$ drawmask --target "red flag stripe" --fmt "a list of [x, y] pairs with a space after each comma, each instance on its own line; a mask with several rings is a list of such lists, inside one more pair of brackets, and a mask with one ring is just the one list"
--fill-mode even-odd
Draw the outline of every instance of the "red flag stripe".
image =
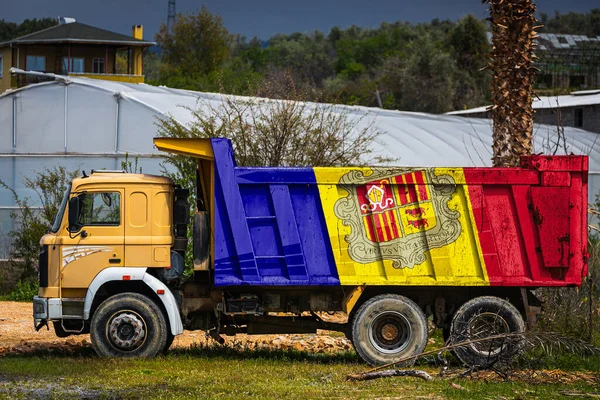
[[398, 193], [399, 201], [400, 205], [404, 205], [408, 203], [407, 193], [404, 178], [401, 174], [401, 176], [397, 176], [393, 178], [393, 180], [396, 185], [396, 189]]
[[375, 231], [376, 237], [375, 235], [376, 242], [383, 242], [384, 238], [383, 227], [381, 226], [381, 222], [378, 214], [372, 214], [373, 224]]
[[383, 221], [383, 225], [385, 230], [385, 234], [387, 238], [385, 241], [389, 241], [389, 240], [393, 239], [393, 235], [390, 222], [387, 216], [387, 214], [391, 211], [387, 211], [381, 214], [381, 218]]
[[419, 172], [415, 172], [415, 179], [417, 186], [417, 187], [419, 194], [419, 199], [420, 201], [424, 201], [429, 199], [428, 196], [427, 187], [424, 182], [423, 175], [423, 171], [417, 171]]
[[[361, 213], [366, 214], [370, 213], [368, 208], [369, 204], [368, 200], [366, 196], [367, 191], [366, 186], [357, 186], [356, 189], [357, 194], [359, 202], [359, 203], [361, 207]], [[366, 210], [362, 208], [363, 205], [367, 205]]]
[[413, 203], [418, 201], [417, 195], [413, 179], [413, 175], [414, 174], [410, 173], [404, 175], [406, 179], [406, 186], [408, 190], [409, 196], [409, 203]]
[[389, 211], [386, 213], [389, 219], [392, 232], [392, 238], [395, 239], [399, 237], [400, 237], [400, 235], [395, 216], [395, 211]]
[[370, 216], [364, 216], [363, 218], [367, 234], [368, 239], [375, 242], [376, 240], [373, 224], [372, 217]]

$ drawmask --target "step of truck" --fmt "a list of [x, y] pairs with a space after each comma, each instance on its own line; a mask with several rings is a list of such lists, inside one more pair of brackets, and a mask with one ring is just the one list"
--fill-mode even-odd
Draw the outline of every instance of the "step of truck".
[[62, 313], [63, 319], [83, 319], [83, 313], [85, 298], [62, 298]]
[[72, 320], [83, 319], [83, 315], [67, 315], [63, 314], [62, 317], [62, 319], [67, 319]]

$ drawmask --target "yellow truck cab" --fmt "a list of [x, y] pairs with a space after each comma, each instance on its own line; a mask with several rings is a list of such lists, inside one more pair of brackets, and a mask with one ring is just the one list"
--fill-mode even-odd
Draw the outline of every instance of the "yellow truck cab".
[[[49, 232], [41, 238], [39, 295], [34, 299], [34, 315], [37, 325], [43, 320], [53, 320], [58, 336], [90, 330], [87, 321], [92, 309], [109, 296], [118, 292], [125, 282], [132, 288], [131, 282], [139, 281], [145, 283], [136, 285], [139, 291], [156, 299], [158, 308], [167, 311], [165, 316], [170, 324], [170, 332], [165, 333], [166, 337], [179, 334], [183, 329], [176, 302], [170, 290], [156, 277], [146, 273], [148, 269], [170, 270], [172, 266], [172, 250], [176, 250], [173, 226], [173, 215], [175, 187], [170, 179], [157, 176], [100, 170], [73, 180], [71, 186], [67, 188], [55, 221]], [[135, 321], [139, 318], [130, 312], [120, 319], [114, 319], [117, 323], [124, 319]], [[121, 339], [125, 347], [132, 347], [136, 344]], [[190, 205], [182, 203], [187, 210]]]

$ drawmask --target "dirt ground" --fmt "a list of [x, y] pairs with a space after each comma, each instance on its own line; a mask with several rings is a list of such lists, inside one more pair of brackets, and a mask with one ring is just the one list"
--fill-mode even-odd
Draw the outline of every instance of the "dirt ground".
[[[44, 328], [37, 333], [33, 326], [31, 303], [13, 302], [0, 302], [0, 357], [11, 354], [16, 355], [25, 355], [40, 352], [45, 354], [54, 352], [79, 354], [92, 351], [89, 335], [80, 335], [62, 339], [56, 337], [53, 329]], [[350, 341], [339, 332], [319, 331], [315, 334], [291, 335], [238, 335], [234, 337], [225, 337], [228, 345], [254, 348], [289, 349], [319, 353], [331, 353], [353, 349]], [[533, 384], [567, 384], [584, 383], [596, 386], [600, 384], [600, 375], [596, 372], [578, 371], [545, 370], [530, 370], [514, 371], [510, 380]], [[171, 348], [184, 348], [215, 342], [200, 331], [186, 331], [176, 338]], [[480, 371], [467, 376], [470, 381], [499, 382], [506, 379], [492, 371]], [[345, 317], [342, 313], [331, 316], [323, 314], [322, 318], [337, 322], [344, 322]], [[464, 367], [455, 367], [445, 373], [445, 380], [464, 371]], [[561, 393], [565, 396], [586, 397], [587, 393], [582, 394], [577, 391]], [[600, 393], [594, 393], [594, 397], [599, 397]]]
[[[52, 328], [48, 329], [44, 328], [36, 332], [33, 326], [32, 303], [0, 301], [0, 355], [10, 353], [24, 353], [44, 349], [57, 349], [87, 347], [91, 346], [89, 335], [77, 335], [62, 339], [56, 337]], [[224, 337], [229, 344], [235, 342], [239, 344], [278, 349], [287, 349], [304, 350], [316, 352], [334, 352], [353, 349], [350, 341], [338, 332], [318, 331], [317, 334], [287, 335], [237, 335], [233, 337]], [[202, 331], [187, 331], [176, 337], [172, 347], [189, 347], [190, 345], [214, 342]], [[343, 322], [344, 315], [327, 317], [330, 321]]]

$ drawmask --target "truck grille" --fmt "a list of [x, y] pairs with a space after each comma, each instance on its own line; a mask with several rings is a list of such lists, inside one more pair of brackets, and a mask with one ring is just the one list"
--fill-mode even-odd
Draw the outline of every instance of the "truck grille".
[[48, 247], [49, 246], [45, 245], [41, 247], [39, 255], [39, 283], [40, 287], [48, 287]]

